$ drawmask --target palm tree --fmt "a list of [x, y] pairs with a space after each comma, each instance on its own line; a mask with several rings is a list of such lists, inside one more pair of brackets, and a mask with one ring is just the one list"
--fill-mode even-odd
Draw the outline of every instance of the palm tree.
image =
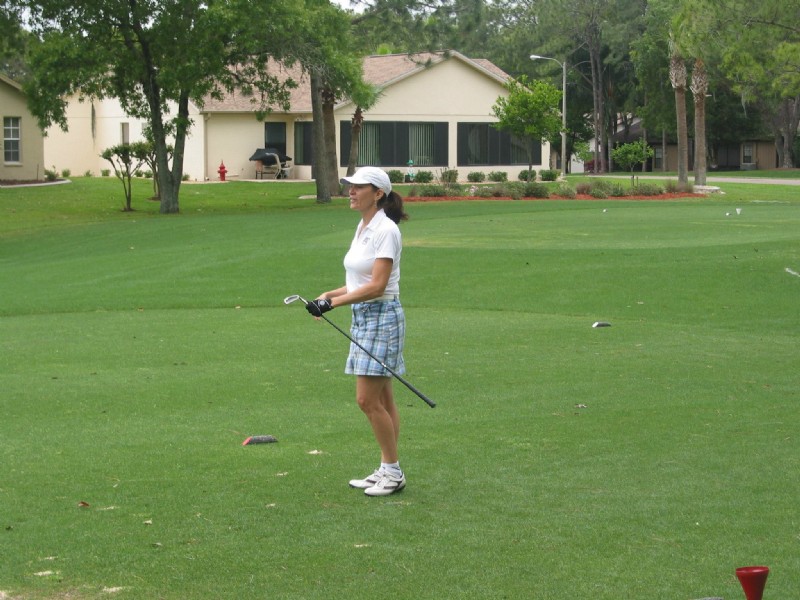
[[673, 40], [670, 40], [670, 81], [675, 93], [677, 122], [678, 152], [678, 184], [688, 188], [688, 136], [686, 106], [686, 90], [687, 72], [685, 62], [677, 49]]
[[695, 129], [694, 180], [695, 184], [706, 185], [707, 165], [706, 131], [705, 122], [706, 103], [705, 101], [708, 90], [708, 76], [703, 59], [696, 58], [692, 74], [691, 89], [693, 95], [695, 114]]

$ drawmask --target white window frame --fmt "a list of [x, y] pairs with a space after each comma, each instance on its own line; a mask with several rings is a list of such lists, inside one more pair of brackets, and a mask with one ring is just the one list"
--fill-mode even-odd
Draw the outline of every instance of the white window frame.
[[22, 141], [21, 130], [21, 117], [3, 117], [3, 138], [4, 164], [21, 164]]

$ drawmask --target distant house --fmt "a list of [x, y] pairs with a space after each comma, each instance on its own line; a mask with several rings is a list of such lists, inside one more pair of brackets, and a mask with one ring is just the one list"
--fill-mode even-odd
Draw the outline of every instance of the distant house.
[[[707, 171], [722, 170], [738, 170], [771, 169], [779, 167], [777, 151], [773, 140], [754, 139], [732, 144], [709, 144], [709, 155]], [[678, 171], [678, 148], [674, 138], [661, 138], [655, 132], [647, 131], [647, 143], [654, 149], [654, 155], [646, 166], [645, 171], [657, 173], [663, 171]], [[636, 117], [627, 129], [620, 125], [612, 138], [615, 146], [635, 141], [641, 139], [642, 133], [641, 121]], [[693, 138], [690, 134], [688, 151], [689, 171], [693, 171], [694, 157], [694, 147]], [[574, 165], [573, 172], [583, 172], [584, 165]], [[593, 138], [590, 143], [590, 148], [594, 149], [595, 145]]]
[[43, 134], [38, 125], [36, 120], [29, 111], [21, 85], [0, 73], [0, 118], [2, 118], [3, 158], [0, 168], [0, 181], [24, 181], [43, 180], [45, 167]]
[[[495, 129], [492, 108], [498, 97], [508, 95], [504, 85], [509, 76], [489, 61], [469, 58], [457, 52], [412, 55], [401, 54], [369, 56], [363, 60], [364, 79], [381, 90], [381, 96], [375, 105], [365, 112], [359, 147], [360, 164], [378, 165], [386, 169], [405, 170], [410, 159], [416, 170], [428, 170], [437, 173], [443, 169], [456, 168], [463, 180], [469, 172], [505, 171], [512, 180], [528, 168], [526, 148], [510, 136]], [[309, 79], [300, 69], [276, 64], [272, 71], [281, 79], [291, 78], [299, 84], [290, 94], [290, 108], [286, 111], [275, 108], [262, 122], [256, 118], [256, 107], [251, 97], [240, 93], [228, 95], [219, 100], [207, 98], [202, 106], [191, 106], [193, 124], [187, 144], [184, 169], [191, 179], [201, 180], [216, 179], [220, 164], [225, 163], [228, 178], [253, 179], [256, 174], [255, 162], [248, 160], [258, 148], [273, 148], [293, 158], [289, 178], [312, 180], [311, 162], [314, 151], [311, 132], [312, 115]], [[70, 134], [52, 133], [48, 151], [60, 155], [58, 164], [77, 172], [107, 168], [97, 157], [105, 147], [121, 142], [141, 139], [141, 123], [127, 117], [115, 102], [103, 101], [84, 104], [72, 103], [69, 114]], [[356, 107], [348, 100], [335, 105], [338, 151], [337, 161], [343, 176], [349, 158], [351, 119]], [[70, 142], [74, 125], [83, 137], [80, 147], [92, 149], [83, 157], [73, 157], [65, 149], [76, 146]], [[542, 156], [549, 157], [549, 148], [536, 147], [533, 167], [542, 169]], [[67, 160], [85, 160], [80, 168], [71, 168]]]

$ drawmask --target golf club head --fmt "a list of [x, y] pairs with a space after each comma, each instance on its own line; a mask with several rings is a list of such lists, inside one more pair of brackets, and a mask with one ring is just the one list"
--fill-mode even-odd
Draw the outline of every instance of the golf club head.
[[307, 304], [306, 300], [301, 297], [300, 295], [295, 294], [293, 295], [287, 296], [284, 300], [284, 304], [288, 305], [295, 302], [299, 300], [303, 302], [303, 304]]

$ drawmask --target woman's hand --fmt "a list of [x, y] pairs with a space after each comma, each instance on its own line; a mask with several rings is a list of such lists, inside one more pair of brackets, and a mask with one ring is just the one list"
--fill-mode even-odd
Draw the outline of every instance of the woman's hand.
[[333, 306], [330, 300], [326, 299], [317, 299], [307, 303], [306, 306], [307, 311], [313, 316], [319, 318], [325, 313], [333, 309]]

